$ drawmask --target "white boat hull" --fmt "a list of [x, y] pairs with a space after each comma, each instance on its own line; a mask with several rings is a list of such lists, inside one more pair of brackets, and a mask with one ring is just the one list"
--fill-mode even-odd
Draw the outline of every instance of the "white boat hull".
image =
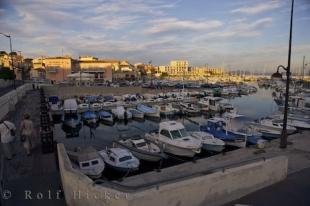
[[161, 160], [163, 158], [160, 156], [150, 155], [141, 153], [139, 152], [131, 151], [134, 156], [141, 160], [152, 162], [157, 162]]
[[207, 144], [203, 144], [202, 148], [207, 151], [216, 152], [222, 152], [224, 150], [225, 146], [226, 145], [221, 145]]
[[185, 148], [179, 147], [169, 144], [164, 144], [163, 142], [163, 147], [165, 152], [168, 153], [179, 156], [190, 157], [192, 157], [199, 153], [200, 153], [200, 149], [196, 150], [198, 149]]

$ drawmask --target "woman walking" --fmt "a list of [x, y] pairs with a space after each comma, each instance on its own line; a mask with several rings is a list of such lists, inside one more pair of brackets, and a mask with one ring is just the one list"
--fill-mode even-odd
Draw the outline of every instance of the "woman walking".
[[21, 140], [23, 143], [23, 145], [26, 150], [27, 155], [29, 156], [31, 155], [31, 151], [33, 144], [33, 132], [34, 134], [33, 123], [31, 119], [30, 121], [30, 115], [26, 113], [25, 115], [24, 113], [24, 119], [21, 123], [20, 130], [21, 128]]

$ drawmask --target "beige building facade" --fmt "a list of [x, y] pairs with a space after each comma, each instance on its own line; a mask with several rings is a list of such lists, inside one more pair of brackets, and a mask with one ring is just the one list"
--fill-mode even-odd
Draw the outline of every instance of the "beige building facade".
[[85, 73], [94, 74], [95, 78], [95, 82], [101, 82], [108, 81], [112, 82], [112, 71], [117, 70], [119, 70], [120, 64], [121, 63], [117, 60], [100, 59], [93, 57], [88, 56], [86, 57], [80, 57], [79, 60], [79, 65], [80, 71], [84, 72]]
[[189, 66], [189, 62], [186, 60], [172, 60], [169, 65], [163, 66], [158, 66], [158, 72], [161, 73], [166, 73], [171, 77], [181, 78], [185, 77], [191, 79], [199, 78], [201, 79], [210, 76], [223, 75], [225, 71], [221, 68], [205, 66], [197, 67], [193, 67]]

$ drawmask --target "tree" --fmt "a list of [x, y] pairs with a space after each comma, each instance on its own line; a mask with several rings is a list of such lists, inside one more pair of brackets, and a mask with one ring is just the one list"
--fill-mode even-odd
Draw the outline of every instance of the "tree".
[[4, 67], [2, 68], [0, 68], [0, 79], [11, 80], [15, 79], [15, 75], [13, 71], [8, 68]]

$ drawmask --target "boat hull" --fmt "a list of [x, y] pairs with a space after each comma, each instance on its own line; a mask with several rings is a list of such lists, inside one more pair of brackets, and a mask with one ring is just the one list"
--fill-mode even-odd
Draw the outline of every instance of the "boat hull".
[[179, 156], [188, 157], [192, 157], [199, 153], [200, 153], [200, 149], [198, 150], [193, 149], [189, 148], [176, 147], [176, 146], [169, 144], [167, 144], [163, 143], [164, 152]]
[[114, 165], [108, 164], [110, 163], [105, 162], [108, 168], [112, 169], [113, 170], [121, 173], [132, 172], [136, 171], [140, 168], [138, 167], [119, 167]]
[[225, 146], [223, 145], [205, 144], [203, 144], [202, 148], [207, 151], [214, 152], [222, 152], [225, 148]]

